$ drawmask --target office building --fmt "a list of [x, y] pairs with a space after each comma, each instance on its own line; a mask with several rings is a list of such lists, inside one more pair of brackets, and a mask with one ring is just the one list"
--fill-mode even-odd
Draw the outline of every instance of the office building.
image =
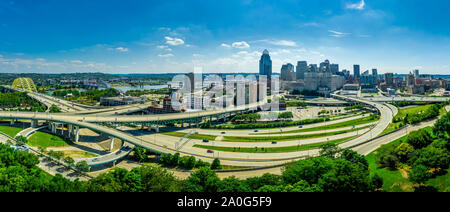
[[331, 64], [330, 67], [331, 73], [337, 75], [339, 72], [339, 65], [337, 64]]
[[308, 69], [308, 65], [306, 61], [298, 61], [296, 69], [296, 79], [298, 80], [302, 80], [304, 79], [304, 75], [305, 73]]
[[360, 78], [360, 65], [355, 65], [353, 66], [354, 72], [354, 77], [356, 78]]
[[267, 79], [270, 79], [272, 74], [272, 61], [269, 54], [269, 52], [267, 49], [263, 51], [263, 55], [261, 57], [259, 64], [259, 74], [267, 76]]
[[292, 64], [288, 63], [288, 64], [283, 65], [281, 69], [281, 80], [286, 81], [296, 81], [296, 72], [294, 70], [294, 66]]

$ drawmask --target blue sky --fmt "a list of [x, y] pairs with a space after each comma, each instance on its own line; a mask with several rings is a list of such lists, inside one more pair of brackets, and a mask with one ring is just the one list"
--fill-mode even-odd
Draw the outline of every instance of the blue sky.
[[163, 1], [143, 0], [38, 0], [1, 0], [0, 5], [0, 72], [51, 73], [86, 72], [125, 73], [180, 73], [192, 71], [194, 66], [202, 66], [205, 72], [221, 73], [244, 72], [257, 73], [260, 54], [265, 48], [271, 52], [275, 72], [279, 72], [282, 64], [289, 62], [295, 64], [299, 60], [306, 60], [310, 63], [317, 64], [326, 59], [339, 64], [341, 69], [351, 69], [353, 64], [360, 64], [363, 70], [378, 68], [380, 72], [406, 73], [417, 68], [423, 73], [438, 74], [449, 74], [450, 64], [450, 1], [443, 0], [238, 0], [219, 1], [215, 0], [167, 0]]

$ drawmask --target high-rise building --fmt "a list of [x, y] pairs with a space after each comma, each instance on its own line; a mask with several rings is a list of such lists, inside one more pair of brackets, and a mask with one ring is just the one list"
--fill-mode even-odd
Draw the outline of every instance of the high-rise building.
[[378, 74], [377, 69], [372, 69], [372, 75], [376, 77], [378, 77]]
[[419, 70], [417, 69], [415, 69], [414, 72], [414, 76], [415, 78], [419, 78], [420, 76]]
[[336, 75], [339, 71], [339, 64], [332, 64], [330, 65], [330, 69], [333, 75], [334, 73]]
[[360, 65], [355, 65], [353, 66], [354, 74], [355, 79], [356, 78], [360, 78]]
[[267, 79], [271, 79], [270, 78], [272, 74], [272, 61], [269, 54], [269, 52], [267, 49], [263, 51], [263, 55], [261, 57], [259, 64], [259, 74], [267, 76]]
[[406, 78], [406, 85], [409, 86], [414, 86], [415, 84], [415, 78], [413, 73], [411, 73], [407, 75]]
[[304, 75], [305, 73], [308, 69], [308, 65], [306, 61], [298, 61], [296, 69], [296, 79], [299, 80], [301, 79], [302, 80], [304, 79]]
[[281, 69], [281, 80], [286, 81], [296, 81], [296, 74], [294, 70], [294, 66], [292, 64], [288, 63], [288, 64], [283, 65]]
[[320, 69], [318, 69], [322, 72], [329, 72], [330, 70], [330, 64], [329, 60], [325, 60], [324, 62], [320, 63]]
[[387, 85], [393, 85], [394, 83], [394, 77], [393, 73], [385, 73], [385, 81]]
[[317, 64], [310, 64], [309, 67], [309, 71], [313, 72], [317, 72], [318, 70], [318, 68]]

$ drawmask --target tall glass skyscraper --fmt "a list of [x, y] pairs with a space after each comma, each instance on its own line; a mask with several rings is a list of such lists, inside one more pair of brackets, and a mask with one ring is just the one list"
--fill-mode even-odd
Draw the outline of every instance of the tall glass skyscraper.
[[269, 54], [269, 52], [267, 49], [263, 51], [263, 55], [261, 57], [259, 65], [259, 74], [262, 75], [266, 75], [269, 80], [272, 74], [272, 61]]
[[356, 78], [360, 78], [361, 74], [360, 76], [360, 65], [355, 65], [353, 66], [354, 72], [354, 77]]

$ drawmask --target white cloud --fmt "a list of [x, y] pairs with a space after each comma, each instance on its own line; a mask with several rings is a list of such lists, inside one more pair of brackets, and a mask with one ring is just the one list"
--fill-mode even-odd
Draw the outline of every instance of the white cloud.
[[331, 36], [340, 38], [350, 34], [350, 33], [339, 32], [337, 31], [331, 30], [327, 31], [333, 34], [329, 35]]
[[84, 62], [80, 60], [71, 60], [70, 62], [74, 64], [81, 64]]
[[263, 40], [263, 41], [273, 45], [284, 46], [294, 47], [297, 46], [296, 42], [287, 40]]
[[160, 54], [157, 56], [162, 57], [172, 57], [175, 55], [171, 54]]
[[250, 48], [250, 46], [247, 42], [243, 41], [239, 42], [234, 42], [232, 45], [232, 47], [242, 49], [246, 48]]
[[362, 10], [365, 8], [365, 0], [361, 0], [361, 2], [357, 3], [350, 3], [346, 5], [346, 7], [347, 9]]
[[221, 47], [231, 48], [231, 46], [227, 44], [223, 43], [222, 42]]
[[183, 40], [178, 38], [174, 38], [166, 36], [165, 38], [166, 40], [166, 44], [170, 45], [175, 46], [183, 45], [184, 43], [184, 41]]
[[122, 52], [127, 52], [130, 50], [127, 48], [122, 47], [118, 47], [114, 49], [117, 51]]
[[204, 55], [194, 53], [193, 56], [194, 57], [200, 57]]

